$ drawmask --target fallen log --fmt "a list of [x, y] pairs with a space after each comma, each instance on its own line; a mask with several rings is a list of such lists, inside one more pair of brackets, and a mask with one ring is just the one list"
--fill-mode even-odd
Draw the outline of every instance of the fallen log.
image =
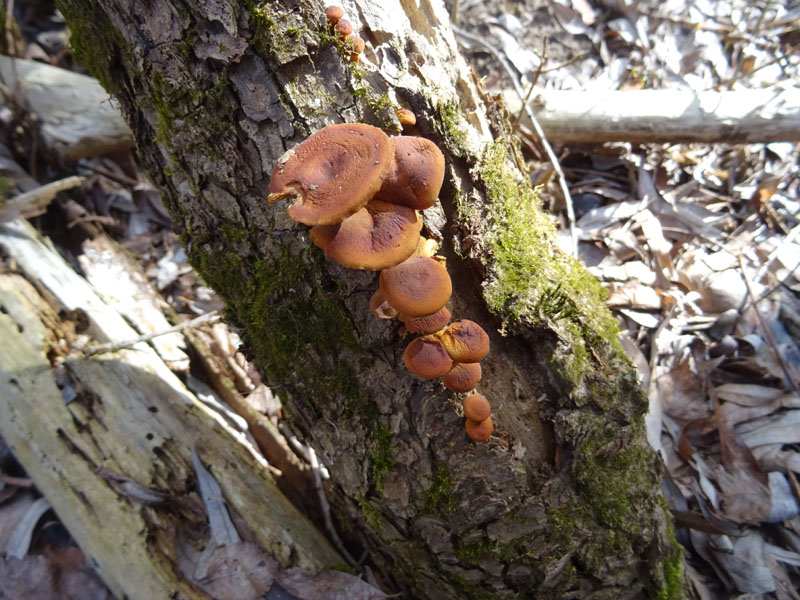
[[[746, 143], [800, 141], [800, 89], [793, 87], [729, 91], [653, 90], [605, 91], [537, 90], [529, 103], [550, 142], [575, 143], [597, 143], [617, 141], [640, 143]], [[522, 102], [515, 90], [507, 90], [501, 95], [510, 113], [516, 114], [522, 109]]]

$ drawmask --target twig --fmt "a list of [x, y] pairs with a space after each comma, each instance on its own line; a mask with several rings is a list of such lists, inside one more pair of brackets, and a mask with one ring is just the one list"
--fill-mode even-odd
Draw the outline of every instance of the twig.
[[30, 191], [19, 194], [7, 200], [0, 208], [0, 223], [22, 217], [26, 218], [42, 214], [58, 193], [81, 185], [85, 178], [77, 176], [72, 176], [38, 187]]
[[780, 365], [783, 372], [792, 387], [792, 390], [797, 391], [800, 387], [800, 382], [795, 376], [794, 372], [784, 360], [779, 350], [777, 342], [771, 330], [758, 309], [758, 301], [753, 293], [751, 280], [746, 272], [743, 258], [740, 256], [739, 261], [741, 272], [747, 288], [748, 294], [752, 301], [753, 309], [762, 328], [766, 339], [774, 354], [776, 359]]
[[[572, 244], [572, 255], [578, 257], [578, 247], [576, 222], [572, 200], [564, 173], [556, 156], [546, 137], [542, 128], [528, 104], [523, 102], [523, 107], [532, 123], [535, 131], [549, 159], [554, 170], [557, 174], [560, 188], [564, 197]], [[512, 79], [515, 89], [522, 101], [525, 96], [514, 70], [502, 54], [489, 44], [480, 38], [464, 31], [454, 26], [454, 30], [457, 35], [488, 50], [501, 64]]]
[[13, 17], [14, 5], [14, 0], [6, 0], [5, 7], [5, 29], [6, 51], [8, 55], [13, 57], [16, 56], [16, 42], [13, 27], [15, 22]]
[[325, 467], [319, 463], [316, 453], [313, 448], [302, 443], [297, 438], [286, 426], [282, 425], [280, 430], [290, 443], [309, 464], [313, 476], [319, 502], [328, 535], [338, 550], [351, 566], [356, 567], [360, 564], [347, 550], [339, 537], [332, 521], [330, 507], [322, 483], [323, 476], [326, 480], [330, 477]]
[[182, 331], [188, 328], [192, 328], [207, 322], [216, 322], [220, 317], [219, 311], [215, 310], [161, 331], [146, 334], [133, 339], [123, 341], [98, 344], [87, 348], [85, 352], [87, 356], [92, 356], [104, 353], [113, 352], [121, 349], [130, 348], [141, 342], [147, 342], [157, 337]]

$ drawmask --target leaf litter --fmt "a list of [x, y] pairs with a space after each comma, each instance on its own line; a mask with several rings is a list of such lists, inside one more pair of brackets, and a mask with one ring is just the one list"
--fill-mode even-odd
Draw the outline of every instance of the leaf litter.
[[[569, 227], [564, 202], [573, 202], [580, 256], [609, 292], [608, 305], [619, 318], [624, 345], [649, 396], [648, 439], [664, 460], [666, 494], [687, 559], [687, 570], [698, 598], [745, 594], [750, 598], [800, 598], [800, 519], [798, 515], [800, 452], [800, 149], [796, 143], [724, 144], [639, 144], [618, 142], [589, 146], [555, 146], [573, 198], [567, 199], [552, 182], [540, 179], [550, 168], [536, 135], [523, 124], [519, 127], [533, 182], [544, 183], [544, 200], [564, 229]], [[557, 0], [553, 2], [462, 2], [462, 27], [474, 36], [482, 35], [519, 70], [516, 75], [503, 70], [481, 46], [464, 41], [465, 51], [493, 94], [504, 91], [514, 75], [524, 86], [534, 79], [538, 89], [688, 89], [696, 92], [797, 87], [800, 81], [800, 3], [728, 1], [608, 2]], [[521, 32], [498, 36], [484, 22], [500, 23], [504, 13], [511, 13], [523, 24]], [[539, 70], [511, 57], [541, 51], [543, 35], [548, 35], [547, 59]]]
[[[798, 510], [800, 459], [800, 275], [800, 150], [793, 143], [660, 145], [616, 143], [590, 147], [555, 147], [572, 197], [567, 199], [546, 174], [552, 172], [537, 136], [523, 123], [518, 130], [529, 156], [532, 181], [542, 183], [555, 218], [566, 228], [565, 203], [571, 201], [577, 220], [574, 228], [583, 260], [609, 290], [609, 305], [620, 318], [623, 340], [649, 394], [648, 438], [664, 459], [667, 496], [687, 558], [687, 569], [699, 598], [740, 593], [755, 597], [797, 598], [800, 537]], [[463, 0], [458, 25], [489, 40], [513, 68], [521, 84], [556, 89], [642, 89], [740, 90], [798, 85], [800, 4], [670, 0], [664, 3], [573, 0], [512, 2]], [[81, 158], [77, 172], [88, 179], [79, 192], [59, 196], [38, 223], [43, 230], [66, 239], [77, 228], [85, 235], [109, 234], [140, 260], [147, 279], [179, 316], [187, 318], [222, 308], [219, 301], [191, 270], [156, 192], [145, 182], [130, 154]], [[278, 569], [270, 557], [238, 532], [241, 525], [222, 501], [207, 502], [211, 532], [206, 547], [196, 548], [196, 535], [182, 540], [183, 566], [217, 597], [256, 597], [269, 588], [302, 597], [382, 598], [382, 594], [358, 578], [332, 571], [312, 575]], [[30, 493], [12, 484], [0, 483], [0, 532], [10, 535], [8, 523], [25, 522], [22, 538], [32, 540], [21, 559], [8, 555], [0, 559], [0, 578], [7, 593], [86, 598], [110, 598], [73, 542], [43, 543], [41, 533], [54, 520], [40, 514]], [[203, 364], [221, 380], [236, 382], [234, 392], [214, 385], [224, 401], [231, 392], [248, 398], [275, 424], [281, 419], [279, 403], [237, 351], [238, 337], [221, 323], [200, 328], [193, 334], [208, 351]], [[63, 23], [57, 14], [20, 15], [23, 36], [16, 44], [28, 57], [71, 69]], [[5, 143], [0, 161], [20, 192], [38, 185], [14, 160], [31, 165], [33, 174], [53, 169], [37, 155], [30, 122], [6, 110], [0, 114], [5, 129], [24, 133]], [[465, 44], [465, 51], [492, 92], [509, 87], [510, 77], [482, 47]], [[134, 502], [159, 495], [123, 478]], [[197, 461], [196, 474], [208, 484], [214, 477]]]

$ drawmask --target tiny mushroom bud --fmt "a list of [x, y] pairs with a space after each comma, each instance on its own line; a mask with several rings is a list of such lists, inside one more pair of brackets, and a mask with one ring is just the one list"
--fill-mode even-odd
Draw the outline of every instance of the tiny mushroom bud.
[[403, 322], [408, 333], [429, 334], [439, 331], [447, 325], [451, 317], [450, 311], [444, 306], [434, 314], [420, 317], [411, 317], [404, 315], [398, 316]]
[[350, 269], [379, 270], [394, 266], [406, 260], [414, 251], [417, 246], [422, 223], [416, 211], [410, 208], [376, 200], [372, 200], [363, 208], [337, 225], [319, 225], [312, 228], [310, 234], [312, 241], [325, 251], [327, 257]]
[[410, 136], [398, 136], [390, 138], [394, 151], [394, 162], [376, 198], [422, 210], [429, 208], [436, 201], [443, 182], [445, 162], [442, 153], [434, 143], [425, 138]]
[[404, 353], [404, 362], [409, 371], [424, 379], [432, 379], [440, 377], [448, 372], [452, 366], [452, 362], [440, 342], [431, 336], [424, 336], [413, 340], [407, 347]]
[[384, 319], [392, 319], [398, 317], [398, 311], [391, 307], [385, 299], [379, 288], [372, 296], [370, 300], [370, 311], [379, 318]]
[[339, 19], [334, 26], [334, 30], [339, 36], [343, 40], [347, 40], [353, 32], [353, 28], [351, 23], [345, 19]]
[[465, 429], [468, 437], [474, 441], [484, 441], [490, 437], [493, 430], [493, 422], [491, 417], [489, 417], [484, 420], [479, 422], [470, 420], [465, 421]]
[[453, 323], [437, 335], [442, 342], [451, 358], [456, 362], [473, 363], [477, 362], [484, 358], [489, 350], [489, 338], [485, 331], [475, 322], [468, 320], [461, 320]]
[[482, 370], [479, 363], [457, 363], [442, 379], [443, 383], [448, 390], [458, 393], [465, 393], [473, 390], [482, 377]]
[[332, 5], [325, 8], [325, 13], [329, 24], [334, 25], [343, 17], [344, 13], [343, 7], [339, 6]]
[[491, 410], [490, 404], [483, 395], [475, 393], [470, 395], [463, 401], [463, 406], [465, 417], [469, 420], [477, 422], [481, 422], [490, 416]]
[[408, 129], [412, 127], [416, 124], [416, 119], [415, 114], [410, 110], [405, 108], [401, 108], [394, 111], [400, 123], [404, 130]]
[[412, 317], [420, 317], [435, 313], [446, 304], [452, 294], [452, 283], [445, 267], [438, 261], [429, 257], [415, 257], [407, 260], [395, 266], [381, 272], [379, 280], [380, 288], [387, 302], [402, 314]]
[[393, 149], [388, 137], [379, 129], [369, 125], [356, 123], [331, 125], [319, 130], [280, 158], [273, 171], [269, 187], [269, 204], [285, 198], [293, 199], [295, 203], [288, 208], [289, 217], [294, 221], [309, 225], [323, 225], [339, 223], [365, 206], [380, 188], [392, 162]]

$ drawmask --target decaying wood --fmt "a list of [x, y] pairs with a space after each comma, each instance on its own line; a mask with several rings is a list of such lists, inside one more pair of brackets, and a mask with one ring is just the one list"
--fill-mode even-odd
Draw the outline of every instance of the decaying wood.
[[[553, 142], [596, 143], [615, 141], [641, 143], [678, 143], [682, 142], [735, 143], [800, 141], [800, 88], [775, 86], [765, 89], [728, 91], [654, 90], [606, 91], [536, 90], [530, 104], [548, 139]], [[510, 90], [502, 94], [510, 113], [518, 114], [522, 104], [517, 92]]]
[[2, 83], [1, 93], [6, 103], [36, 114], [40, 119], [38, 129], [47, 150], [60, 159], [71, 160], [133, 148], [133, 138], [129, 127], [121, 118], [118, 110], [113, 101], [94, 78], [34, 61], [0, 56], [0, 79]]
[[[331, 474], [330, 499], [339, 533], [392, 586], [414, 597], [437, 598], [543, 596], [613, 598], [680, 594], [680, 553], [670, 539], [660, 497], [657, 459], [645, 443], [642, 416], [647, 404], [628, 364], [622, 359], [600, 295], [575, 260], [558, 252], [548, 218], [540, 214], [526, 174], [514, 166], [514, 147], [504, 112], [487, 98], [460, 55], [441, 2], [344, 1], [345, 12], [367, 44], [357, 67], [328, 31], [322, 5], [312, 0], [261, 2], [207, 1], [61, 0], [60, 7], [70, 23], [79, 57], [118, 99], [136, 137], [142, 160], [162, 194], [194, 265], [227, 303], [227, 315], [240, 329], [246, 351], [263, 370], [264, 380], [283, 399], [294, 430], [314, 450]], [[465, 437], [459, 397], [449, 394], [438, 381], [420, 381], [403, 368], [403, 343], [392, 323], [371, 318], [367, 304], [376, 287], [376, 273], [346, 270], [330, 262], [309, 242], [307, 229], [289, 221], [284, 206], [265, 204], [267, 182], [278, 158], [313, 131], [335, 122], [367, 122], [399, 134], [395, 108], [412, 108], [418, 133], [432, 139], [446, 155], [447, 171], [439, 204], [423, 213], [426, 235], [440, 242], [454, 285], [452, 314], [478, 322], [490, 333], [492, 350], [484, 362], [480, 390], [491, 398], [497, 431], [487, 444], [474, 444]], [[489, 303], [490, 292], [517, 280], [516, 289]], [[507, 238], [522, 221], [530, 225], [519, 237]]]
[[220, 418], [200, 403], [146, 344], [91, 359], [67, 351], [76, 338], [76, 324], [94, 339], [102, 341], [136, 336], [134, 330], [26, 224], [17, 221], [0, 226], [0, 246], [22, 274], [0, 274], [0, 406], [0, 433], [116, 595], [134, 598], [203, 598], [208, 597], [176, 572], [176, 546], [182, 536], [194, 536], [203, 526], [203, 518], [182, 513], [166, 504], [149, 506], [140, 499], [127, 497], [111, 486], [103, 473], [114, 473], [177, 502], [194, 496], [195, 479], [191, 456], [193, 447], [221, 486], [226, 504], [246, 523], [257, 543], [269, 551], [282, 566], [317, 570], [343, 561], [311, 523], [286, 500], [264, 467], [263, 459], [231, 434]]

